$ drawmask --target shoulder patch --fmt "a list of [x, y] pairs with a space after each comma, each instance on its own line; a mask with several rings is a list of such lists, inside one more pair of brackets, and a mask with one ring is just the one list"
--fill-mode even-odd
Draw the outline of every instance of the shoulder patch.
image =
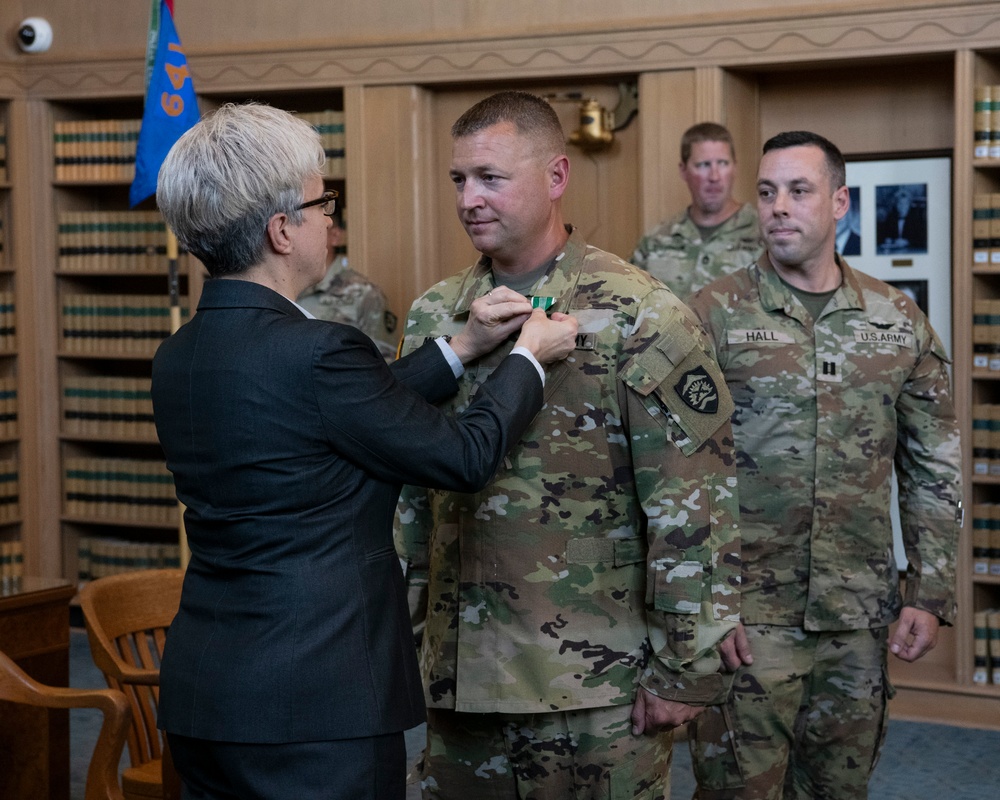
[[713, 379], [702, 364], [684, 373], [674, 386], [675, 391], [685, 404], [698, 413], [707, 414], [717, 414], [719, 407], [719, 390]]

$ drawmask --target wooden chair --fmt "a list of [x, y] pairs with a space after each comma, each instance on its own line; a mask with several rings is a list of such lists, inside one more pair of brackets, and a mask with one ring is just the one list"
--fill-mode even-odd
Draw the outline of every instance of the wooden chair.
[[80, 601], [94, 662], [103, 673], [109, 686], [125, 693], [131, 708], [133, 724], [127, 738], [131, 766], [122, 772], [122, 784], [125, 800], [171, 799], [180, 797], [180, 781], [170, 762], [165, 741], [155, 725], [159, 691], [159, 667], [168, 628], [179, 608], [183, 571], [179, 569], [135, 571], [96, 579], [81, 588]]
[[49, 686], [38, 683], [21, 670], [8, 656], [0, 652], [0, 700], [33, 706], [64, 709], [75, 708], [99, 708], [103, 714], [103, 721], [89, 766], [86, 782], [85, 800], [123, 800], [123, 794], [118, 782], [118, 766], [130, 724], [128, 703], [123, 693], [113, 689], [92, 690]]

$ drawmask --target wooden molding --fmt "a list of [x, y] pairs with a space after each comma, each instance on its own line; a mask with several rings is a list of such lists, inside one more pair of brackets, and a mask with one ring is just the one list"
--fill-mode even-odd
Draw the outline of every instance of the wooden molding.
[[[769, 66], [836, 59], [878, 58], [979, 47], [995, 47], [1000, 38], [1000, 3], [982, 2], [954, 6], [762, 19], [749, 18], [602, 32], [572, 32], [553, 35], [385, 43], [342, 46], [309, 45], [291, 50], [234, 50], [188, 53], [199, 92], [206, 94], [239, 91], [251, 84], [265, 90], [302, 90], [331, 86], [413, 84], [632, 73], [706, 66]], [[0, 66], [0, 96], [26, 94], [57, 98], [142, 94], [144, 63], [138, 53], [93, 60], [60, 60], [44, 58]]]

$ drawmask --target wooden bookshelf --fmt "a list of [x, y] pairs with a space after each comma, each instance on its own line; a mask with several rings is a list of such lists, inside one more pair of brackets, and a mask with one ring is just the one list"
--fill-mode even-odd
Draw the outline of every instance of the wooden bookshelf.
[[0, 100], [0, 587], [12, 588], [23, 575], [23, 549], [20, 504], [19, 455], [20, 447], [18, 418], [19, 393], [18, 368], [18, 314], [16, 290], [17, 273], [10, 224], [11, 212], [15, 199], [8, 168], [8, 103]]

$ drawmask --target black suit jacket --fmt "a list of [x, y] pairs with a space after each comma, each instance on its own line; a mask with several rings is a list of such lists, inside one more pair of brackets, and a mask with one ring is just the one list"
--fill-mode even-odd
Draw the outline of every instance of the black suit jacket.
[[430, 404], [452, 395], [458, 385], [438, 346], [432, 343], [388, 368], [371, 340], [351, 327], [307, 318], [288, 300], [258, 284], [237, 280], [207, 281], [196, 316], [160, 346], [154, 360], [152, 391], [157, 431], [181, 501], [186, 505], [185, 523], [192, 556], [185, 579], [180, 610], [170, 629], [161, 671], [160, 726], [170, 732], [203, 739], [265, 743], [349, 738], [397, 732], [422, 722], [424, 706], [401, 573], [390, 530], [401, 483], [440, 486], [471, 493], [486, 484], [541, 405], [541, 384], [528, 359], [512, 356], [482, 388], [475, 403], [459, 418], [447, 417]]

